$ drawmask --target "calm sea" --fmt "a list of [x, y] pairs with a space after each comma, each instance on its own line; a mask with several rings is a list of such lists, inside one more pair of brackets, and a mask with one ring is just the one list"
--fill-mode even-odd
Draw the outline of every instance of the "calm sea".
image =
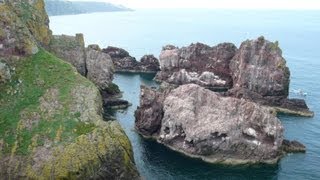
[[[320, 11], [282, 11], [208, 10], [138, 10], [133, 12], [100, 13], [51, 17], [51, 28], [55, 34], [65, 34], [72, 35], [79, 32], [84, 33], [87, 44], [95, 43], [103, 47], [111, 45], [124, 48], [138, 59], [145, 54], [152, 54], [159, 56], [162, 46], [169, 44], [180, 46], [186, 46], [194, 42], [201, 42], [212, 45], [222, 42], [232, 42], [239, 46], [241, 42], [247, 39], [254, 39], [261, 35], [272, 41], [279, 41], [288, 65], [291, 71], [291, 97], [304, 98], [316, 115], [312, 118], [307, 118], [284, 116], [279, 116], [285, 127], [285, 138], [299, 140], [307, 146], [307, 154], [291, 154], [282, 159], [278, 165], [272, 166], [230, 166], [213, 165], [189, 158], [174, 152], [154, 142], [142, 139], [134, 130], [134, 112], [139, 103], [139, 89], [141, 84], [153, 85], [153, 75], [125, 74], [116, 74], [115, 81], [124, 93], [124, 97], [134, 105], [125, 111], [117, 112], [116, 116], [125, 130], [133, 146], [137, 166], [141, 174], [145, 179], [150, 180], [210, 179], [320, 179], [320, 119], [318, 115], [320, 110]], [[300, 91], [307, 93], [307, 97], [302, 97], [294, 92]]]

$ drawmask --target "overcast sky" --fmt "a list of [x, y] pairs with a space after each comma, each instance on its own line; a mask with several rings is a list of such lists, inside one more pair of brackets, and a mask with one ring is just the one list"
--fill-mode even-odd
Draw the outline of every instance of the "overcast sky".
[[[116, 4], [120, 4], [128, 7], [136, 9], [143, 8], [205, 8], [236, 9], [320, 9], [320, 0], [91, 0], [94, 1], [110, 2]], [[74, 1], [92, 1], [90, 0], [71, 0]]]

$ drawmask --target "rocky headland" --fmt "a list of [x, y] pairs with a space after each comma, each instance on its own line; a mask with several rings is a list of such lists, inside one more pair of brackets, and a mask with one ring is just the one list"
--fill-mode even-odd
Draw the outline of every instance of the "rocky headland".
[[278, 46], [278, 42], [274, 43], [264, 39], [264, 36], [254, 40], [248, 40], [242, 43], [239, 49], [234, 45], [230, 43], [225, 43], [212, 47], [200, 43], [192, 44], [187, 47], [180, 48], [170, 45], [164, 47], [160, 55], [160, 65], [161, 71], [158, 72], [155, 79], [167, 86], [176, 87], [180, 85], [193, 83], [217, 92], [224, 92], [224, 95], [239, 98], [243, 98], [262, 105], [272, 107], [278, 112], [283, 113], [305, 116], [313, 116], [313, 112], [310, 111], [304, 100], [292, 99], [288, 99], [290, 80], [290, 72], [285, 60], [282, 56], [282, 51]]
[[145, 73], [155, 73], [159, 71], [160, 70], [160, 66], [159, 61], [157, 58], [152, 55], [146, 55], [142, 57], [140, 61], [137, 61], [136, 58], [132, 57], [126, 50], [120, 48], [114, 47], [109, 46], [101, 51], [108, 54], [111, 56], [115, 69], [116, 72], [124, 72]]
[[140, 179], [139, 174], [135, 166], [131, 144], [117, 121], [107, 122], [102, 118], [102, 99], [100, 91], [114, 92], [112, 83], [113, 65], [109, 56], [101, 53], [94, 45], [84, 49], [83, 35], [79, 35], [75, 37], [65, 36], [53, 36], [49, 27], [49, 20], [45, 10], [43, 0], [24, 1], [20, 0], [0, 1], [0, 121], [1, 125], [0, 132], [0, 177], [4, 179], [114, 179]]

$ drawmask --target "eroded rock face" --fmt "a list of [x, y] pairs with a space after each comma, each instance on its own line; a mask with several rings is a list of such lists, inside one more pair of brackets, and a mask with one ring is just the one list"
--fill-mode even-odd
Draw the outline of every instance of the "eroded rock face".
[[102, 91], [108, 88], [109, 86], [112, 82], [113, 78], [114, 68], [113, 63], [111, 58], [108, 54], [101, 52], [101, 51], [98, 45], [89, 45], [87, 49], [86, 50], [86, 60], [87, 74], [87, 78], [96, 84]]
[[0, 4], [0, 24], [1, 28], [0, 29], [0, 57], [5, 57], [4, 60], [8, 63], [14, 63], [10, 60], [12, 56], [26, 56], [34, 54], [38, 52], [37, 43], [35, 39], [31, 34], [29, 30], [26, 26], [18, 16], [13, 10], [10, 4], [8, 2]]
[[273, 43], [264, 39], [265, 38], [261, 37], [256, 40], [246, 41], [242, 43], [238, 51], [230, 63], [230, 67], [234, 83], [233, 88], [243, 88], [253, 92], [257, 93], [262, 96], [276, 96], [284, 98], [287, 98], [289, 91], [290, 74], [289, 69], [286, 65], [286, 61], [282, 56], [282, 52], [277, 43]]
[[87, 71], [86, 66], [86, 51], [85, 47], [83, 34], [76, 34], [76, 36], [60, 35], [55, 35], [53, 36], [49, 46], [50, 51], [58, 57], [72, 64], [77, 70], [81, 75], [86, 76]]
[[143, 87], [142, 86], [140, 106], [136, 112], [136, 128], [143, 136], [151, 136], [157, 139], [161, 143], [175, 150], [183, 153], [192, 157], [197, 157], [209, 162], [218, 163], [236, 164], [251, 163], [276, 163], [283, 154], [282, 144], [283, 140], [283, 128], [273, 109], [264, 107], [252, 102], [240, 99], [229, 97], [222, 97], [216, 93], [194, 84], [187, 85], [183, 85], [171, 91], [160, 92]]
[[132, 57], [126, 50], [119, 48], [110, 46], [102, 50], [105, 53], [109, 54], [111, 57], [115, 67], [116, 72], [137, 72], [154, 73], [158, 71], [159, 71], [159, 62], [157, 58], [156, 58], [152, 55], [146, 55], [141, 58], [140, 62], [135, 59], [137, 58]]
[[26, 25], [33, 36], [41, 46], [47, 46], [50, 42], [52, 36], [52, 32], [49, 28], [49, 18], [45, 10], [45, 4], [43, 0], [31, 0], [27, 1], [23, 0], [11, 0], [6, 2], [12, 6], [12, 7], [15, 12], [19, 17], [23, 17], [24, 18], [20, 18], [25, 25], [26, 23]]
[[161, 127], [161, 123], [163, 116], [163, 102], [165, 97], [164, 93], [161, 93], [143, 86], [141, 86], [140, 102], [140, 106], [135, 113], [135, 126], [136, 128], [142, 135], [150, 137], [151, 136], [157, 136], [159, 132]]
[[157, 74], [156, 79], [159, 81], [166, 81], [166, 82], [178, 85], [193, 83], [198, 84], [202, 86], [214, 89], [229, 89], [232, 85], [232, 80], [230, 72], [229, 65], [231, 60], [235, 54], [237, 49], [233, 44], [229, 43], [225, 43], [212, 47], [199, 43], [197, 43], [180, 49], [171, 45], [166, 45], [163, 49], [160, 56], [160, 63], [161, 71]]

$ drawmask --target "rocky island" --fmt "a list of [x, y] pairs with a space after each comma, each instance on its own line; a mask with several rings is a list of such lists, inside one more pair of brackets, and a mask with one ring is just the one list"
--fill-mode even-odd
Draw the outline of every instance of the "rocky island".
[[106, 178], [111, 179], [140, 179], [139, 174], [135, 166], [131, 144], [118, 122], [114, 121], [104, 121], [102, 114], [102, 99], [100, 91], [115, 92], [109, 88], [114, 87], [111, 83], [113, 71], [113, 65], [109, 56], [100, 52], [98, 48], [94, 46], [84, 47], [83, 35], [79, 35], [75, 37], [63, 36], [53, 36], [49, 26], [49, 20], [45, 10], [44, 0], [25, 1], [15, 0], [10, 1], [0, 1], [0, 125], [0, 176], [5, 179], [85, 179], [89, 178], [96, 179]]
[[225, 43], [212, 47], [199, 43], [191, 45], [180, 49], [171, 45], [165, 46], [162, 51], [160, 57], [161, 70], [155, 78], [162, 83], [159, 90], [152, 89], [141, 86], [140, 104], [135, 114], [135, 125], [138, 132], [145, 137], [150, 137], [174, 150], [185, 154], [191, 157], [195, 157], [211, 163], [235, 164], [260, 163], [275, 164], [287, 152], [305, 152], [305, 146], [298, 142], [285, 140], [283, 134], [284, 130], [280, 121], [276, 116], [278, 112], [306, 116], [313, 116], [313, 112], [310, 111], [303, 100], [288, 99], [290, 73], [277, 42], [273, 43], [262, 38], [244, 41], [238, 50], [232, 43]]

